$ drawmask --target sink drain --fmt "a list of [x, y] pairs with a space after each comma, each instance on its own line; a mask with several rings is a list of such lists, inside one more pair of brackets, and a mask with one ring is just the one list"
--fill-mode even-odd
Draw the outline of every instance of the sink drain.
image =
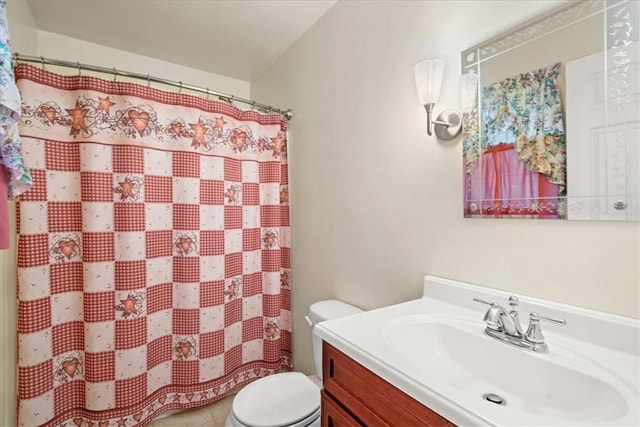
[[482, 396], [484, 400], [486, 400], [492, 403], [500, 405], [506, 405], [506, 401], [500, 396], [492, 393], [487, 393]]

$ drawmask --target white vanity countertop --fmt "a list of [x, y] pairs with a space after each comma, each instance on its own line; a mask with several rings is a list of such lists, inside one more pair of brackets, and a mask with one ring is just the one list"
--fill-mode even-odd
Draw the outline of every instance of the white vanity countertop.
[[[477, 297], [506, 306], [509, 294], [504, 292], [426, 275], [423, 298], [317, 324], [316, 333], [329, 343], [387, 381], [452, 422], [461, 426], [484, 425], [587, 425], [640, 426], [639, 384], [640, 380], [640, 321], [519, 295], [520, 301], [520, 316], [525, 330], [531, 310], [544, 316], [567, 319], [566, 327], [543, 323], [542, 328], [551, 352], [545, 354], [537, 353], [511, 346], [485, 335], [483, 317], [487, 306], [472, 301]], [[482, 393], [496, 393], [506, 399], [505, 407], [482, 400]], [[437, 329], [425, 329], [425, 334], [411, 332], [424, 326], [437, 325]]]

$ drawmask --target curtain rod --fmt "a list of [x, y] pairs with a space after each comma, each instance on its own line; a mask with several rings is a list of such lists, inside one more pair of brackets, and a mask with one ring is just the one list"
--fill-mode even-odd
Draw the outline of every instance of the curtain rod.
[[14, 53], [12, 58], [16, 61], [36, 63], [40, 63], [44, 67], [45, 64], [98, 72], [108, 74], [115, 76], [122, 76], [151, 82], [158, 83], [202, 93], [218, 97], [219, 100], [229, 103], [234, 101], [246, 104], [263, 111], [276, 113], [282, 116], [287, 121], [291, 119], [293, 114], [291, 109], [283, 110], [253, 101], [201, 87], [182, 83], [181, 81], [175, 81], [137, 73], [119, 70], [115, 68], [109, 68], [67, 61], [48, 58], [24, 55], [18, 53]]

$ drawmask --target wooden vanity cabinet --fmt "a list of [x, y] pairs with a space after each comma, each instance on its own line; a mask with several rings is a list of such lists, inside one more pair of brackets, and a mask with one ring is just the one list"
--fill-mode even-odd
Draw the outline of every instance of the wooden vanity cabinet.
[[323, 381], [321, 415], [321, 425], [326, 427], [389, 426], [418, 426], [441, 427], [454, 427], [456, 426], [367, 369], [326, 342], [323, 342]]

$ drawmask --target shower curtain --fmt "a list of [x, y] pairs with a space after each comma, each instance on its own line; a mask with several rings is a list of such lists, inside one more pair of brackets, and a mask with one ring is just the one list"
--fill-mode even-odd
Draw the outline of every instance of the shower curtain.
[[162, 412], [198, 406], [218, 400], [257, 378], [292, 368], [291, 347], [290, 251], [286, 124], [279, 116], [241, 110], [229, 104], [135, 84], [82, 76], [63, 76], [21, 63], [15, 71], [22, 98], [21, 136], [26, 163], [32, 170], [33, 186], [18, 202], [18, 417], [20, 426], [126, 426], [147, 424]]

